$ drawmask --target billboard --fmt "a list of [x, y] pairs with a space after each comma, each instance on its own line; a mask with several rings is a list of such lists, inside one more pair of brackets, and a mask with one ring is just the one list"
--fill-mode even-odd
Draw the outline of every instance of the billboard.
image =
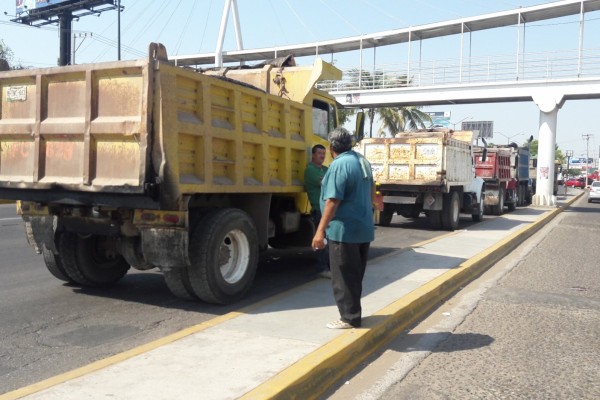
[[[582, 157], [578, 158], [571, 158], [570, 160], [570, 164], [574, 165], [577, 164], [586, 164], [586, 157]], [[592, 164], [594, 163], [594, 159], [590, 157], [587, 162], [588, 164]]]
[[431, 112], [424, 112], [431, 117], [432, 121], [431, 127], [437, 127], [450, 128], [450, 124], [451, 112], [449, 111], [435, 111]]
[[63, 4], [67, 5], [70, 3], [81, 3], [78, 8], [86, 8], [92, 6], [96, 6], [102, 4], [112, 4], [115, 2], [112, 0], [91, 0], [87, 1], [75, 0], [16, 0], [16, 13], [17, 15], [34, 10], [43, 10], [52, 6], [57, 6]]
[[51, 5], [58, 4], [63, 2], [72, 1], [70, 0], [16, 0], [16, 15], [30, 10], [43, 8]]
[[478, 137], [485, 138], [493, 138], [493, 121], [466, 121], [462, 123], [461, 130], [474, 131], [479, 131]]

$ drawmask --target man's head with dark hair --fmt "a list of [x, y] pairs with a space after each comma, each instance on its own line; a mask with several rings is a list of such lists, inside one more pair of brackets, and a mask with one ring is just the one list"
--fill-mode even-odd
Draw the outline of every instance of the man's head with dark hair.
[[356, 139], [349, 131], [342, 127], [338, 127], [332, 131], [329, 135], [329, 141], [331, 149], [337, 154], [340, 154], [347, 151], [351, 150], [356, 143]]
[[312, 149], [311, 162], [317, 166], [320, 167], [322, 166], [325, 160], [326, 156], [326, 149], [323, 145], [317, 144], [312, 147]]
[[312, 147], [312, 154], [313, 154], [317, 153], [318, 150], [326, 150], [325, 146], [324, 146], [320, 144], [317, 144]]

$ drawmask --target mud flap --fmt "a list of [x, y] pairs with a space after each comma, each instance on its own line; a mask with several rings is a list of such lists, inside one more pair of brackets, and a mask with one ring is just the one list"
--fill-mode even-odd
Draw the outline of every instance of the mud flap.
[[441, 211], [443, 208], [443, 197], [442, 193], [426, 193], [424, 197], [423, 208], [424, 210], [433, 211]]
[[187, 230], [180, 229], [160, 228], [149, 228], [141, 230], [143, 258], [150, 264], [160, 268], [186, 267], [190, 265], [188, 249], [189, 241], [189, 236]]

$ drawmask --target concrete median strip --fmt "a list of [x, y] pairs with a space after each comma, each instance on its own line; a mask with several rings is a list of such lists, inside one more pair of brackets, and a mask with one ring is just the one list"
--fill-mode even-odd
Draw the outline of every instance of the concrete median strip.
[[312, 399], [320, 396], [335, 382], [351, 371], [370, 355], [390, 340], [406, 329], [468, 283], [476, 278], [541, 228], [582, 195], [578, 194], [564, 205], [549, 212], [533, 223], [522, 228], [496, 244], [399, 299], [375, 313], [362, 328], [345, 332], [269, 380], [243, 396], [242, 400], [285, 399]]

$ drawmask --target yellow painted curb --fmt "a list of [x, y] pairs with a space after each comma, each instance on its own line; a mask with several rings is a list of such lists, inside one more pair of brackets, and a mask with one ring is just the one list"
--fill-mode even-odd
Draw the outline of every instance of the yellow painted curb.
[[274, 377], [242, 396], [240, 400], [293, 399], [316, 399], [328, 389], [333, 382], [337, 382], [374, 352], [439, 305], [446, 299], [461, 289], [465, 285], [479, 276], [520, 244], [539, 230], [582, 195], [578, 194], [564, 205], [549, 212], [538, 220], [525, 227], [461, 264], [457, 267], [445, 273], [370, 316], [365, 318], [363, 327], [347, 331], [308, 355]]

